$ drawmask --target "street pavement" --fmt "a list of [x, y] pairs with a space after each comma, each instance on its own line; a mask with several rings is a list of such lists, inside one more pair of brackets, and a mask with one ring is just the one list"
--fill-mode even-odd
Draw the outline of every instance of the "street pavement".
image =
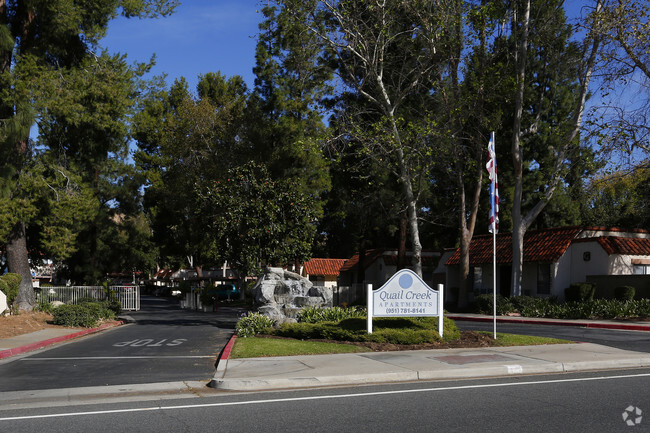
[[[230, 350], [236, 338], [234, 335], [221, 353], [214, 376], [208, 385], [218, 390], [239, 391], [250, 391], [331, 386], [344, 386], [377, 383], [480, 378], [499, 376], [516, 376], [520, 375], [650, 367], [650, 354], [587, 343], [510, 347], [503, 347], [386, 352], [237, 359], [230, 359]], [[0, 359], [7, 358], [68, 340], [80, 337], [78, 330], [47, 330], [8, 339], [0, 340]], [[588, 321], [567, 321], [498, 317], [500, 322], [529, 320], [531, 323], [633, 330], [641, 332], [650, 331], [650, 322]], [[162, 384], [142, 384], [137, 386], [145, 389], [173, 391], [187, 386], [172, 382], [167, 388]], [[491, 316], [469, 315], [452, 315], [458, 320], [472, 320], [483, 321], [492, 320]], [[91, 329], [85, 333], [99, 332], [103, 329]]]

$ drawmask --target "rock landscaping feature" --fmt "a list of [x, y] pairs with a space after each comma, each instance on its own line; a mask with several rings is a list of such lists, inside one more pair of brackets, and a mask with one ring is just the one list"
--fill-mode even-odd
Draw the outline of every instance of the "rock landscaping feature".
[[267, 267], [263, 275], [252, 289], [254, 299], [260, 313], [265, 315], [277, 322], [283, 322], [287, 319], [295, 319], [302, 308], [307, 307], [332, 307], [332, 290], [326, 287], [316, 286], [306, 278], [292, 272], [279, 268]]

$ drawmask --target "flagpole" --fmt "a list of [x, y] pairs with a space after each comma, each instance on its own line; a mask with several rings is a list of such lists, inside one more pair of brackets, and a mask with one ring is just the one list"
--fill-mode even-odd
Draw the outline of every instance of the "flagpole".
[[493, 339], [497, 339], [496, 325], [497, 321], [497, 287], [496, 283], [497, 279], [496, 237], [498, 230], [498, 186], [496, 160], [495, 135], [494, 131], [492, 131], [488, 148], [490, 159], [486, 167], [490, 175], [490, 203], [491, 211], [490, 230], [493, 235]]
[[496, 298], [496, 280], [497, 282], [496, 273], [497, 268], [496, 263], [497, 263], [496, 254], [496, 230], [493, 230], [493, 337], [496, 341], [497, 337], [496, 326], [497, 321], [496, 318], [497, 317], [496, 312], [496, 307], [497, 303]]

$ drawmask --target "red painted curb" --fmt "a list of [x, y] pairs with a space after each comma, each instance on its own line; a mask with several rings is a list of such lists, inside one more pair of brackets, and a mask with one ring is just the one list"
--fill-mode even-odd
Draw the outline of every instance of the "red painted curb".
[[228, 360], [235, 342], [237, 338], [237, 334], [233, 334], [225, 347], [221, 355], [220, 360]]
[[54, 344], [76, 338], [103, 330], [111, 327], [123, 325], [124, 321], [118, 321], [116, 322], [107, 323], [96, 328], [87, 329], [74, 333], [37, 342], [13, 348], [0, 351], [0, 360], [35, 350]]
[[[525, 324], [546, 325], [569, 326], [592, 328], [605, 329], [631, 330], [636, 331], [650, 331], [650, 325], [627, 324], [575, 322], [569, 321], [551, 321], [530, 319], [504, 318], [497, 318], [497, 323], [516, 323]], [[453, 320], [462, 321], [493, 322], [493, 317], [472, 317], [448, 315], [447, 317]]]

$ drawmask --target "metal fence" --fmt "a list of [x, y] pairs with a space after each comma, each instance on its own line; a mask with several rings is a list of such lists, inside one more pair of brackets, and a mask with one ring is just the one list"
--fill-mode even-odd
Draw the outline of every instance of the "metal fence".
[[[103, 300], [107, 298], [107, 294], [104, 287], [100, 286], [56, 286], [54, 287], [44, 287], [40, 288], [39, 301], [43, 303], [58, 301], [68, 304], [75, 304], [81, 299], [92, 299]], [[110, 295], [116, 297], [120, 301], [123, 310], [138, 311], [140, 308], [140, 286], [109, 286]]]

